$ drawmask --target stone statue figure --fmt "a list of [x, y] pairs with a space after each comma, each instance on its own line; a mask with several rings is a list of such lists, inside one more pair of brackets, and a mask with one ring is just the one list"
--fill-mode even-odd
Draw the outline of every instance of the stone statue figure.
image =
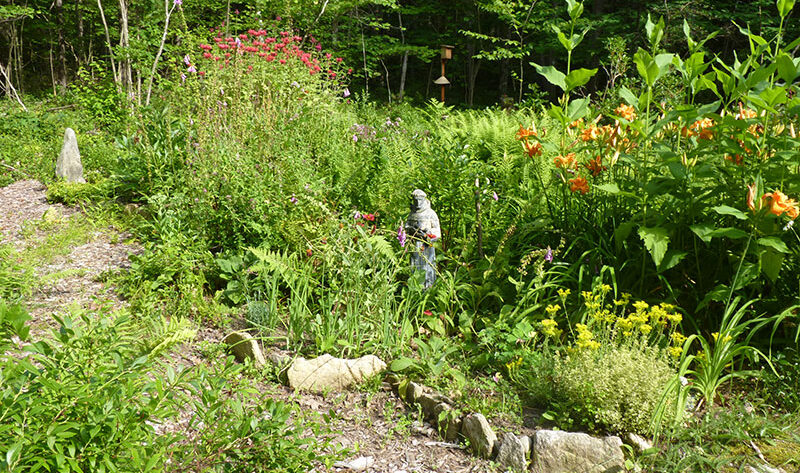
[[411, 261], [414, 268], [425, 272], [424, 287], [429, 288], [436, 280], [435, 260], [435, 250], [431, 243], [441, 238], [441, 232], [439, 219], [435, 211], [431, 209], [430, 203], [425, 192], [418, 189], [413, 191], [409, 215], [405, 225], [405, 229], [407, 236], [413, 244], [415, 251], [411, 251]]

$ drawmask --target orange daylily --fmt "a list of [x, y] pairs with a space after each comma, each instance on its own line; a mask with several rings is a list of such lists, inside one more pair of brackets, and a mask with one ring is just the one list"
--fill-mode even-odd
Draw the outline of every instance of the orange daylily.
[[598, 154], [594, 159], [589, 161], [585, 166], [592, 174], [593, 177], [597, 177], [601, 172], [607, 169], [607, 167], [602, 165], [602, 158]]
[[559, 168], [568, 169], [572, 169], [577, 167], [577, 161], [574, 153], [569, 153], [564, 156], [557, 156], [554, 160], [554, 164]]
[[688, 129], [684, 126], [681, 133], [685, 137], [698, 136], [699, 139], [709, 140], [713, 139], [713, 131], [714, 121], [709, 118], [706, 118], [695, 121]]
[[589, 185], [587, 181], [584, 177], [576, 177], [568, 181], [570, 184], [570, 189], [573, 193], [575, 192], [579, 192], [582, 194], [586, 194], [589, 190]]
[[786, 195], [779, 191], [776, 191], [764, 194], [761, 199], [763, 204], [768, 205], [769, 211], [775, 215], [779, 216], [785, 213], [793, 220], [797, 218], [800, 213], [800, 207], [796, 201], [787, 197]]
[[523, 147], [529, 156], [529, 157], [538, 156], [542, 154], [543, 147], [541, 143], [535, 141], [531, 142], [525, 140], [523, 143]]
[[538, 134], [531, 128], [526, 128], [521, 125], [520, 124], [519, 130], [516, 135], [516, 139], [519, 140], [526, 140], [530, 137], [532, 136], [536, 136]]
[[629, 122], [634, 120], [636, 117], [636, 113], [634, 107], [629, 105], [621, 104], [615, 109], [615, 113]]
[[597, 125], [593, 123], [584, 128], [581, 135], [581, 139], [585, 142], [596, 140], [600, 133], [600, 129], [596, 126]]
[[735, 117], [738, 120], [756, 118], [758, 113], [748, 108], [745, 108], [742, 102], [739, 102], [739, 113], [736, 114]]

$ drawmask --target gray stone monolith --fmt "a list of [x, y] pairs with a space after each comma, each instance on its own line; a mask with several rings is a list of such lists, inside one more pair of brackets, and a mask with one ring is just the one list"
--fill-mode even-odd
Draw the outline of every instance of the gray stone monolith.
[[83, 168], [76, 135], [73, 129], [67, 128], [64, 135], [64, 140], [62, 148], [57, 160], [55, 172], [57, 177], [64, 178], [67, 182], [76, 183], [84, 183], [86, 182], [83, 176]]

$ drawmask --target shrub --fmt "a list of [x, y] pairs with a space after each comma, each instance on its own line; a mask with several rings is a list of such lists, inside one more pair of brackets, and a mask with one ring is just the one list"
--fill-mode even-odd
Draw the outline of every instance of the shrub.
[[563, 410], [559, 415], [568, 415], [582, 424], [617, 432], [648, 433], [652, 415], [660, 399], [665, 386], [672, 378], [675, 372], [666, 359], [662, 350], [655, 348], [642, 350], [624, 346], [609, 346], [596, 351], [580, 350], [555, 360], [551, 377], [551, 409]]

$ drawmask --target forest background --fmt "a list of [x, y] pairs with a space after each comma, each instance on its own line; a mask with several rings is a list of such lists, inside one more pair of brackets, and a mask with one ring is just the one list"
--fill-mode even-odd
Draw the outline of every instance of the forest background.
[[[144, 102], [151, 85], [167, 70], [167, 64], [177, 64], [187, 44], [211, 31], [228, 33], [281, 19], [283, 26], [299, 31], [306, 43], [315, 38], [351, 66], [350, 91], [369, 93], [371, 98], [390, 102], [405, 97], [422, 100], [438, 96], [438, 88], [431, 83], [439, 76], [439, 44], [454, 45], [453, 59], [447, 63], [448, 101], [469, 106], [484, 106], [501, 102], [509, 104], [544, 97], [555, 97], [556, 89], [536, 74], [530, 62], [559, 65], [565, 61], [551, 27], [564, 24], [562, 2], [537, 0], [530, 2], [501, 0], [408, 2], [391, 0], [258, 1], [247, 3], [202, 0], [187, 2], [76, 0], [68, 3], [58, 0], [53, 2], [31, 1], [7, 1], [0, 5], [0, 63], [4, 68], [0, 93], [7, 94], [11, 85], [21, 92], [62, 94], [71, 83], [95, 88], [112, 79], [133, 101]], [[749, 44], [734, 23], [752, 28], [753, 32], [766, 37], [776, 32], [780, 22], [772, 1], [634, 0], [619, 2], [596, 0], [587, 3], [579, 28], [589, 28], [584, 43], [571, 60], [581, 67], [602, 69], [585, 88], [588, 94], [618, 83], [631, 63], [625, 59], [642, 42], [647, 15], [663, 16], [666, 26], [663, 47], [678, 54], [687, 50], [681, 29], [684, 17], [698, 38], [716, 33], [706, 46], [724, 60], [732, 60], [734, 53]], [[800, 27], [795, 21], [786, 21], [785, 38], [797, 37]]]

